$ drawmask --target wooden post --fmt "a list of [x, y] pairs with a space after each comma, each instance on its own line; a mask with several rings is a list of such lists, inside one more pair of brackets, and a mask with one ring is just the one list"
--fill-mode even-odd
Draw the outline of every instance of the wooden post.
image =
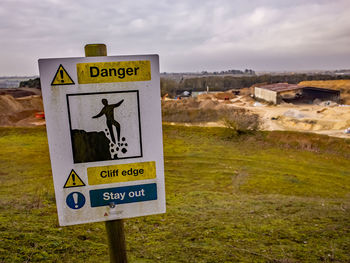
[[[125, 242], [125, 236], [124, 231], [123, 220], [122, 219], [118, 220], [105, 221], [106, 230], [108, 238], [109, 251], [110, 261], [112, 263], [127, 263], [126, 247]], [[102, 56], [107, 56], [107, 49], [105, 44], [86, 44], [85, 47], [85, 57]]]
[[118, 220], [106, 221], [105, 223], [108, 240], [109, 250], [110, 262], [113, 263], [127, 263], [126, 247], [125, 240], [123, 221], [124, 220], [120, 219]]
[[86, 44], [84, 50], [85, 48], [85, 55], [86, 57], [101, 56], [107, 56], [107, 49], [105, 44]]

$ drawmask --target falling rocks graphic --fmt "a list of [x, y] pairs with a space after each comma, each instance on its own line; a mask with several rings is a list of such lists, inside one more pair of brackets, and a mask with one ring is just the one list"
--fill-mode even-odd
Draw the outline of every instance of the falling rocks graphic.
[[73, 153], [74, 163], [90, 162], [99, 161], [112, 160], [109, 149], [109, 139], [105, 135], [104, 131], [98, 132], [87, 132], [83, 130], [72, 130], [71, 133], [73, 148]]

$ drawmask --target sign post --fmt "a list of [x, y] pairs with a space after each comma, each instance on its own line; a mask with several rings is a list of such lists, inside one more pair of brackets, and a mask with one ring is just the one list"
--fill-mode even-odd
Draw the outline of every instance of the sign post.
[[[112, 263], [126, 263], [127, 261], [126, 248], [123, 222], [122, 218], [117, 220], [113, 220], [107, 221], [105, 223], [108, 240], [109, 251], [110, 261]], [[89, 44], [85, 46], [85, 57], [103, 56], [107, 56], [107, 50], [106, 45], [102, 44]]]
[[133, 217], [165, 213], [165, 192], [160, 103], [159, 59], [157, 55], [117, 56], [107, 56], [106, 46], [102, 44], [85, 45], [85, 57], [77, 58], [39, 59], [39, 66], [51, 160], [59, 221], [61, 226], [101, 221], [105, 221], [109, 247], [110, 261], [118, 263], [127, 262], [125, 239], [122, 219]]

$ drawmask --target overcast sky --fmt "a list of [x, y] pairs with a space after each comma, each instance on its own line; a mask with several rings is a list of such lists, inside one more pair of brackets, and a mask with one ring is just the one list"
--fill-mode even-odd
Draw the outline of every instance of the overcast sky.
[[41, 58], [54, 57], [73, 57], [84, 56], [83, 46], [88, 43], [106, 43], [109, 55], [144, 54], [156, 53], [160, 55], [161, 71], [172, 72], [235, 69], [249, 68], [260, 71], [281, 70], [332, 69], [350, 68], [350, 0], [224, 0], [142, 0], [138, 1], [124, 0], [0, 0], [0, 76], [9, 75], [29, 75], [38, 74], [37, 60]]

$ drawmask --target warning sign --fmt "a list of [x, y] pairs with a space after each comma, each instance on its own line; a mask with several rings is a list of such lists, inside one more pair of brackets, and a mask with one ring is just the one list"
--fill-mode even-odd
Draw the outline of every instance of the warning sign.
[[74, 84], [74, 82], [62, 65], [62, 63], [58, 68], [56, 73], [51, 83], [51, 86], [60, 85], [70, 85]]
[[70, 173], [64, 186], [64, 188], [68, 188], [77, 187], [85, 186], [84, 182], [82, 180], [72, 168], [72, 171]]
[[129, 56], [79, 57], [70, 58], [39, 59], [39, 67], [49, 146], [59, 223], [62, 226], [127, 218], [164, 213], [166, 209], [164, 175], [160, 89], [159, 55], [137, 55]]

